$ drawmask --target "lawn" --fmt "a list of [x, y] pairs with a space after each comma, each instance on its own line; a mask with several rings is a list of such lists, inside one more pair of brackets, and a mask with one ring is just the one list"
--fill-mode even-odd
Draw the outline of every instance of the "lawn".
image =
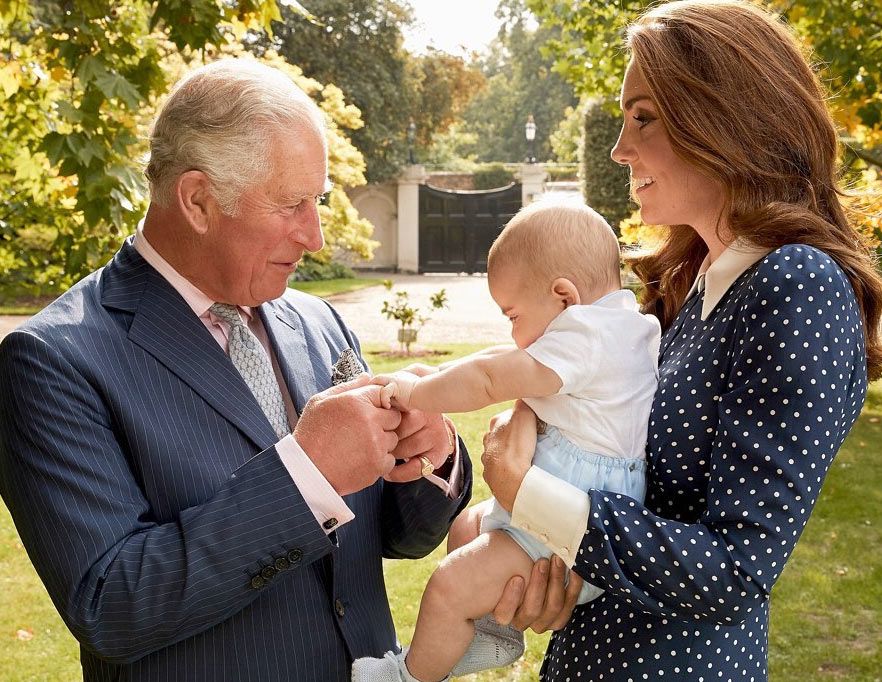
[[[811, 520], [773, 593], [771, 634], [771, 679], [775, 682], [822, 680], [872, 681], [882, 679], [882, 485], [882, 474], [876, 458], [882, 450], [882, 384], [876, 384], [871, 390], [864, 413], [834, 463]], [[36, 680], [65, 682], [80, 679], [77, 645], [59, 619], [26, 556], [4, 506], [0, 505], [0, 678], [5, 682], [20, 682]], [[440, 550], [420, 561], [388, 561], [385, 570], [395, 619], [402, 641], [409, 642], [423, 585], [443, 554]], [[480, 412], [456, 416], [457, 425], [476, 461], [475, 501], [489, 495], [480, 475], [480, 437], [491, 415], [499, 410], [490, 408]], [[535, 680], [547, 637], [528, 636], [529, 651], [523, 660], [512, 668], [462, 679], [484, 682], [492, 680]], [[386, 371], [407, 363], [368, 353], [368, 359], [375, 371]], [[472, 346], [451, 346], [452, 358], [477, 348]]]
[[382, 284], [383, 280], [374, 278], [343, 278], [339, 279], [308, 281], [292, 281], [289, 287], [323, 298], [332, 295], [353, 291], [373, 286], [378, 286]]

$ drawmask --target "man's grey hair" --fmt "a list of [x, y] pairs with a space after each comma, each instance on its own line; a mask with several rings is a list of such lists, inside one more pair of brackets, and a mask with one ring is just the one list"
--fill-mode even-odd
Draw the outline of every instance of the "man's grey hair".
[[174, 185], [181, 174], [190, 170], [200, 170], [208, 176], [214, 197], [225, 215], [237, 215], [241, 194], [267, 180], [272, 172], [272, 148], [279, 136], [311, 127], [324, 133], [325, 126], [323, 114], [314, 102], [284, 73], [253, 60], [244, 58], [221, 60], [198, 68], [177, 83], [153, 125], [150, 137], [150, 157], [145, 172], [150, 185], [151, 201], [166, 208], [173, 201]]

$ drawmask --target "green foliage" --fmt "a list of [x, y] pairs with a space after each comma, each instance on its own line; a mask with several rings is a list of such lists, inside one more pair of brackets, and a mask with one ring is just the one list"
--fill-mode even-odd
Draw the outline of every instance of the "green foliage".
[[256, 36], [251, 48], [258, 54], [272, 45], [292, 64], [299, 66], [307, 76], [323, 82], [333, 82], [341, 88], [348, 100], [358, 107], [365, 125], [352, 133], [352, 141], [365, 157], [370, 182], [380, 182], [395, 176], [407, 161], [407, 128], [411, 119], [416, 123], [418, 145], [427, 146], [432, 134], [445, 131], [483, 80], [479, 72], [470, 68], [459, 58], [435, 50], [417, 58], [404, 51], [402, 29], [412, 22], [411, 12], [405, 3], [394, 0], [313, 0], [308, 6], [318, 21], [312, 22], [283, 8], [283, 21], [273, 25], [274, 37]]
[[[6, 1], [0, 2], [0, 89], [5, 97], [0, 138], [0, 263], [3, 274], [0, 299], [59, 292], [107, 261], [125, 234], [133, 232], [147, 204], [147, 190], [140, 163], [146, 151], [145, 134], [157, 100], [195, 58], [197, 63], [222, 55], [237, 55], [238, 38], [248, 29], [266, 29], [279, 15], [276, 0], [134, 0], [128, 3], [100, 0], [72, 4], [61, 0]], [[323, 213], [329, 250], [318, 257], [322, 261], [337, 248], [350, 249], [369, 257], [371, 225], [354, 213], [342, 188], [364, 183], [363, 160], [342, 131], [361, 127], [358, 111], [346, 105], [339, 89], [307, 80], [298, 71], [290, 73], [318, 102], [328, 116], [330, 172], [336, 186]], [[296, 2], [288, 2], [290, 12], [303, 11]]]
[[582, 133], [585, 103], [581, 103], [575, 107], [567, 107], [564, 113], [564, 117], [558, 124], [557, 128], [551, 135], [549, 140], [555, 159], [562, 163], [577, 163], [581, 157]]
[[477, 168], [473, 174], [474, 190], [486, 190], [504, 187], [515, 181], [513, 172], [507, 169], [500, 163], [494, 164], [485, 164]]
[[311, 259], [304, 259], [298, 266], [294, 274], [294, 281], [317, 281], [337, 279], [351, 279], [355, 277], [355, 273], [347, 266], [339, 262], [331, 261], [325, 263]]
[[553, 71], [553, 58], [544, 54], [544, 48], [548, 41], [557, 34], [557, 28], [535, 27], [523, 0], [501, 0], [496, 14], [503, 22], [498, 38], [494, 41], [489, 54], [477, 62], [487, 80], [486, 87], [476, 95], [463, 112], [462, 131], [476, 135], [477, 143], [461, 146], [460, 154], [486, 162], [521, 162], [527, 157], [528, 149], [524, 133], [528, 116], [532, 114], [536, 123], [535, 156], [541, 162], [554, 156], [548, 139], [566, 113], [566, 108], [577, 103], [572, 87]]
[[617, 232], [620, 221], [629, 216], [633, 210], [629, 197], [629, 174], [627, 168], [613, 162], [609, 154], [616, 141], [622, 125], [622, 114], [608, 102], [594, 100], [587, 103], [584, 108], [583, 129], [582, 167], [583, 192], [586, 203], [600, 213]]

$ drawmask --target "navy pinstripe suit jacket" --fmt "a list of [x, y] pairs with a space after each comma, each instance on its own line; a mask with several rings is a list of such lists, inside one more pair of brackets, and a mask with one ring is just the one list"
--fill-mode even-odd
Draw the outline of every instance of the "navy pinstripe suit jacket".
[[[187, 680], [271, 681], [348, 680], [352, 657], [381, 654], [397, 645], [382, 576], [382, 557], [420, 557], [437, 546], [471, 493], [471, 471], [465, 458], [466, 483], [461, 499], [451, 500], [425, 480], [399, 485], [380, 482], [346, 499], [356, 518], [329, 536], [319, 526], [274, 450], [274, 431], [229, 359], [177, 292], [126, 243], [108, 266], [90, 275], [0, 344], [0, 489], [29, 555], [61, 615], [80, 643], [85, 680]], [[261, 306], [260, 313], [299, 412], [312, 394], [329, 386], [331, 366], [344, 348], [359, 346], [333, 309], [317, 298], [290, 291], [280, 299]]]

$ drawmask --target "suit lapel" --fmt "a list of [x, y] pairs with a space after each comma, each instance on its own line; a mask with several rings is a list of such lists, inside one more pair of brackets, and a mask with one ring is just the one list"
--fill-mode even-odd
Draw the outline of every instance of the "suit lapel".
[[290, 310], [277, 309], [270, 302], [260, 306], [259, 311], [270, 341], [275, 350], [277, 359], [298, 414], [300, 414], [309, 398], [319, 390], [304, 331], [303, 322], [299, 315]]
[[204, 399], [211, 406], [239, 429], [262, 450], [278, 441], [272, 428], [245, 382], [202, 322], [169, 283], [150, 267], [148, 279], [129, 331], [129, 339], [149, 353]]

